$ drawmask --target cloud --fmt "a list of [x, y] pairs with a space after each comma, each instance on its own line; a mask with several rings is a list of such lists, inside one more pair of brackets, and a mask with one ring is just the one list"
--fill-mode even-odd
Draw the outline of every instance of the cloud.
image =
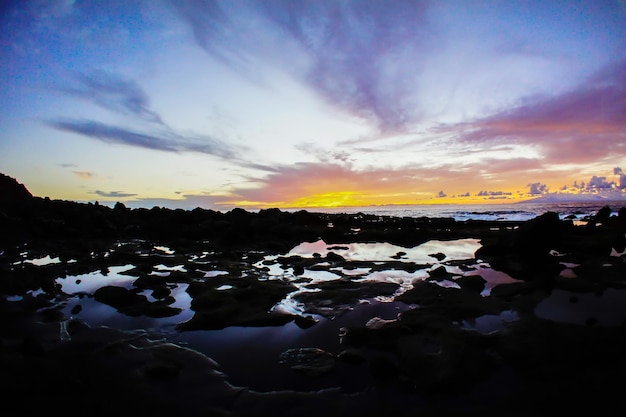
[[425, 3], [400, 1], [382, 3], [374, 1], [318, 2], [279, 1], [255, 2], [246, 8], [238, 7], [237, 3], [214, 1], [171, 1], [172, 5], [191, 30], [198, 45], [210, 55], [247, 77], [257, 77], [258, 62], [264, 62], [288, 72], [294, 78], [307, 85], [330, 103], [376, 123], [382, 131], [403, 130], [418, 117], [413, 101], [415, 97], [414, 80], [423, 46], [423, 33], [426, 22]]
[[106, 192], [101, 190], [97, 190], [93, 193], [100, 196], [108, 198], [123, 198], [136, 196], [137, 194], [132, 193], [128, 193], [117, 191]]
[[539, 195], [547, 193], [549, 190], [547, 186], [547, 185], [537, 182], [535, 183], [531, 183], [527, 185], [529, 187], [529, 191], [528, 193], [532, 195]]
[[[206, 209], [220, 210], [224, 208], [221, 203], [225, 198], [224, 196], [216, 196], [209, 194], [204, 195], [183, 195], [181, 199], [153, 198], [148, 198], [128, 199], [124, 201], [125, 206], [129, 208], [141, 208], [164, 207], [171, 209], [180, 209], [191, 210], [198, 207]], [[228, 210], [230, 207], [226, 207]]]
[[616, 167], [613, 171], [614, 175], [618, 175], [619, 177], [619, 183], [618, 188], [623, 190], [626, 189], [626, 175], [620, 167]]
[[480, 190], [476, 195], [476, 196], [485, 197], [499, 197], [510, 196], [513, 194], [510, 192], [498, 191], [494, 191]]
[[101, 107], [123, 114], [129, 114], [153, 123], [163, 124], [161, 117], [150, 109], [148, 97], [141, 87], [134, 81], [122, 78], [118, 75], [113, 74], [103, 71], [97, 71], [90, 74], [78, 74], [75, 76], [80, 86], [72, 87], [60, 87], [59, 89], [63, 92], [91, 102]]
[[109, 143], [116, 143], [156, 150], [175, 152], [195, 152], [213, 155], [224, 158], [235, 158], [235, 152], [231, 147], [218, 140], [208, 137], [184, 137], [168, 130], [159, 135], [142, 133], [90, 120], [55, 120], [47, 122], [48, 125], [58, 130], [70, 132]]
[[80, 178], [84, 180], [89, 180], [97, 176], [95, 173], [84, 171], [71, 171]]
[[[626, 175], [621, 168], [617, 167], [613, 169], [613, 175], [617, 176], [617, 181], [608, 180], [606, 176], [602, 176], [594, 175], [586, 181], [581, 181], [579, 184], [576, 180], [570, 188], [578, 193], [603, 194], [609, 191], [613, 192], [614, 191], [621, 192], [620, 190], [626, 189]], [[563, 186], [564, 190], [571, 189], [567, 186]]]
[[438, 197], [442, 198], [447, 196], [447, 194], [443, 191], [439, 191], [438, 196]]
[[458, 131], [458, 139], [464, 144], [480, 144], [485, 145], [505, 142], [529, 145], [539, 149], [541, 154], [547, 159], [546, 164], [567, 163], [585, 163], [612, 156], [626, 154], [626, 60], [609, 66], [590, 77], [587, 82], [570, 91], [554, 96], [532, 97], [517, 107], [471, 123], [448, 126], [449, 132]]
[[613, 188], [614, 182], [608, 182], [606, 181], [606, 177], [599, 177], [594, 175], [591, 178], [587, 183], [587, 189], [608, 189]]

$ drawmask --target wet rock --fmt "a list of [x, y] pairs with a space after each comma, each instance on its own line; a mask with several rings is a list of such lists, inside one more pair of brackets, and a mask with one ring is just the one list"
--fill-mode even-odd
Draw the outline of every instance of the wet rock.
[[439, 261], [441, 261], [447, 257], [444, 253], [443, 253], [440, 252], [427, 255], [433, 257]]
[[280, 354], [280, 362], [288, 366], [295, 371], [302, 373], [308, 376], [315, 377], [326, 374], [334, 370], [335, 366], [335, 356], [330, 353], [318, 348], [299, 348], [295, 349], [290, 349]]
[[450, 279], [453, 275], [448, 272], [444, 266], [440, 266], [435, 269], [431, 271], [429, 271], [429, 275], [433, 280], [440, 281], [447, 279]]
[[303, 265], [294, 265], [293, 268], [293, 274], [296, 276], [302, 275], [303, 274], [305, 270]]
[[178, 324], [177, 328], [181, 331], [206, 329], [220, 329], [230, 326], [280, 326], [292, 321], [296, 316], [282, 312], [273, 312], [271, 308], [289, 293], [295, 291], [296, 287], [292, 284], [281, 281], [259, 281], [255, 279], [233, 281], [237, 286], [227, 291], [220, 291], [215, 289], [214, 284], [196, 282], [189, 285], [187, 292], [192, 296], [191, 309], [195, 311], [194, 317], [185, 322]]
[[140, 370], [147, 378], [155, 380], [164, 380], [175, 379], [180, 373], [181, 369], [173, 363], [160, 361], [156, 361], [147, 364]]
[[397, 320], [389, 320], [383, 319], [379, 317], [374, 317], [372, 318], [366, 322], [365, 327], [369, 329], [379, 329], [383, 328], [387, 324], [395, 322]]
[[470, 276], [465, 276], [457, 278], [454, 282], [458, 283], [461, 288], [470, 290], [474, 292], [481, 293], [485, 288], [486, 280], [479, 275], [468, 275]]
[[473, 318], [488, 314], [497, 314], [508, 308], [506, 301], [495, 297], [484, 297], [474, 291], [452, 288], [445, 288], [433, 283], [423, 282], [414, 283], [413, 288], [398, 296], [396, 300], [418, 305], [420, 307], [403, 312], [399, 316], [400, 322], [411, 324], [446, 321], [462, 320], [468, 318]]
[[326, 260], [330, 262], [344, 262], [345, 260], [345, 258], [338, 254], [335, 254], [337, 253], [330, 251], [332, 252], [328, 252], [326, 256]]
[[483, 245], [476, 253], [476, 257], [487, 260], [493, 268], [506, 272], [514, 278], [518, 279], [545, 282], [548, 286], [564, 267], [559, 263], [557, 258], [551, 254], [552, 250], [563, 248], [563, 238], [572, 223], [565, 224], [560, 221], [557, 212], [547, 212], [522, 224], [519, 229], [515, 230], [507, 236], [502, 236], [493, 240], [484, 240]]
[[359, 300], [384, 295], [393, 295], [398, 289], [400, 285], [393, 283], [371, 282], [357, 282], [346, 280], [335, 280], [317, 284], [311, 287], [322, 290], [314, 292], [301, 292], [294, 295], [295, 299], [303, 303], [307, 312], [318, 314], [331, 317], [339, 314], [355, 305]]
[[44, 309], [39, 312], [39, 316], [43, 322], [58, 322], [63, 320], [64, 316], [60, 308], [46, 308], [48, 309]]
[[398, 369], [395, 363], [388, 357], [380, 355], [377, 355], [369, 360], [369, 367], [370, 371], [374, 377], [384, 380], [391, 380], [397, 378], [398, 374]]
[[327, 247], [327, 250], [331, 251], [336, 250], [348, 250], [349, 248], [348, 246], [335, 245]]
[[359, 364], [366, 363], [367, 359], [359, 350], [355, 349], [345, 349], [338, 354], [336, 358], [341, 361], [352, 364]]
[[124, 288], [115, 286], [105, 286], [96, 290], [93, 295], [95, 300], [111, 306], [117, 309], [121, 313], [131, 316], [138, 316], [143, 315], [151, 317], [167, 317], [179, 314], [183, 310], [170, 307], [166, 304], [173, 302], [173, 300], [152, 302], [149, 302], [145, 296], [139, 294], [133, 290], [128, 290]]
[[303, 329], [307, 329], [313, 326], [319, 322], [320, 321], [311, 316], [296, 316], [294, 320], [295, 324], [299, 327]]

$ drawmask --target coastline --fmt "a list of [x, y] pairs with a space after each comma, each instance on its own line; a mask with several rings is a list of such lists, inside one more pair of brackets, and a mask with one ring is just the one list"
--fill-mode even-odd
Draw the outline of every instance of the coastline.
[[[462, 415], [530, 415], [549, 405], [569, 412], [583, 408], [613, 410], [619, 407], [621, 385], [613, 381], [626, 371], [622, 353], [626, 347], [626, 319], [606, 326], [590, 311], [578, 325], [539, 316], [537, 308], [564, 292], [567, 307], [578, 311], [586, 296], [597, 297], [626, 288], [625, 257], [626, 208], [616, 212], [602, 210], [580, 227], [549, 212], [528, 221], [458, 221], [448, 218], [417, 218], [264, 210], [254, 213], [238, 209], [225, 213], [202, 210], [133, 209], [26, 198], [2, 203], [0, 254], [3, 334], [2, 338], [3, 390], [12, 398], [40, 398], [19, 404], [24, 412], [45, 412], [61, 402], [70, 416], [91, 410], [96, 415], [269, 415], [377, 415], [384, 412], [448, 413]], [[185, 284], [195, 316], [177, 326], [177, 332], [185, 334], [237, 327], [254, 329], [296, 327], [304, 336], [322, 328], [320, 320], [342, 320], [366, 299], [373, 307], [378, 296], [394, 297], [393, 302], [407, 306], [395, 318], [376, 315], [362, 324], [348, 322], [337, 335], [337, 351], [321, 350], [310, 337], [308, 346], [296, 345], [283, 359], [300, 378], [324, 382], [323, 388], [301, 391], [287, 389], [266, 391], [233, 385], [217, 361], [149, 329], [121, 330], [109, 327], [91, 327], [82, 320], [79, 308], [67, 315], [67, 308], [85, 298], [115, 308], [122, 316], [159, 318], [173, 316], [172, 288]], [[87, 276], [120, 265], [134, 265], [127, 273], [133, 287], [74, 295], [65, 294], [58, 282], [59, 277]], [[481, 246], [470, 259], [453, 259], [444, 247], [426, 263], [407, 259], [408, 250], [434, 240], [452, 242], [462, 239], [477, 239]], [[408, 249], [382, 260], [351, 259], [344, 248], [356, 242], [382, 242]], [[307, 308], [298, 314], [270, 309], [300, 284], [316, 292], [303, 292], [298, 300]], [[365, 280], [350, 274], [363, 270], [388, 277], [422, 272], [400, 295], [397, 282]], [[490, 270], [510, 275], [517, 282], [493, 286], [488, 296], [482, 295]], [[300, 242], [328, 242], [326, 252], [307, 255], [289, 253]], [[372, 382], [365, 389], [347, 392], [340, 385], [346, 373]], [[503, 316], [509, 317], [495, 331], [481, 332], [471, 324]], [[340, 279], [316, 283], [313, 273], [340, 273]], [[158, 275], [160, 265], [183, 265], [185, 270]], [[59, 261], [37, 266], [32, 260], [46, 257]], [[254, 355], [263, 340], [255, 341], [247, 354]], [[272, 278], [271, 268], [282, 270], [283, 279]], [[228, 272], [207, 278], [205, 269]], [[150, 289], [152, 301], [141, 295]]]

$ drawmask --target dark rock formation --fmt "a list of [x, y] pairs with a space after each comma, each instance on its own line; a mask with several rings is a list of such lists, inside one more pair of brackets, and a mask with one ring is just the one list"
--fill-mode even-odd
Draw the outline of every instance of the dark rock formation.
[[[604, 208], [583, 227], [550, 212], [527, 222], [457, 222], [451, 219], [399, 218], [359, 214], [289, 213], [274, 208], [253, 213], [239, 208], [225, 213], [209, 210], [129, 209], [119, 202], [114, 208], [34, 197], [12, 177], [0, 176], [0, 368], [0, 388], [5, 398], [33, 399], [18, 403], [23, 415], [41, 415], [62, 404], [64, 414], [183, 416], [246, 416], [419, 415], [534, 415], [545, 408], [571, 414], [586, 409], [602, 414], [622, 408], [620, 379], [626, 372], [626, 322], [609, 326], [591, 314], [584, 314], [585, 323], [575, 324], [542, 318], [537, 307], [563, 292], [573, 313], [584, 305], [585, 296], [601, 297], [626, 290], [626, 207], [615, 214]], [[192, 318], [168, 330], [177, 334], [237, 326], [290, 328], [297, 336], [292, 347], [264, 360], [324, 386], [306, 391], [274, 390], [263, 392], [232, 384], [217, 362], [200, 353], [167, 341], [163, 334], [149, 334], [149, 329], [125, 332], [106, 327], [89, 327], [79, 319], [89, 302], [105, 303], [127, 317], [169, 318], [181, 311], [173, 306], [173, 292], [184, 289], [191, 300]], [[433, 262], [423, 266], [404, 260], [406, 253], [400, 252], [383, 262], [349, 260], [334, 252], [310, 257], [285, 254], [298, 243], [323, 239], [338, 251], [352, 242], [387, 242], [409, 248], [431, 239], [446, 240], [471, 237], [482, 241], [475, 260], [446, 262], [445, 252], [432, 254]], [[91, 293], [65, 294], [58, 281], [96, 272], [105, 276], [119, 266], [127, 268], [117, 274], [130, 279], [126, 287], [103, 286]], [[348, 272], [358, 268], [382, 275], [427, 270], [408, 287], [405, 283], [368, 281]], [[483, 295], [486, 279], [480, 276], [483, 263], [523, 281], [495, 286], [487, 296]], [[277, 303], [289, 296], [305, 310], [302, 316], [274, 309]], [[346, 313], [365, 306], [387, 313], [353, 319]], [[307, 273], [330, 270], [338, 279], [320, 282]], [[342, 381], [363, 381], [359, 392], [345, 393]], [[497, 321], [496, 330], [482, 331], [478, 323]], [[30, 259], [48, 257], [56, 261], [37, 267]], [[264, 340], [254, 340], [246, 352], [258, 351]], [[376, 298], [394, 299], [391, 310]], [[269, 275], [277, 267], [291, 277]]]
[[19, 183], [16, 179], [0, 173], [0, 205], [19, 203], [31, 200], [33, 196], [23, 184]]
[[296, 349], [290, 349], [284, 352], [280, 356], [280, 362], [289, 366], [295, 371], [303, 373], [308, 376], [316, 377], [331, 372], [335, 367], [335, 357], [330, 353], [318, 348], [298, 348]]

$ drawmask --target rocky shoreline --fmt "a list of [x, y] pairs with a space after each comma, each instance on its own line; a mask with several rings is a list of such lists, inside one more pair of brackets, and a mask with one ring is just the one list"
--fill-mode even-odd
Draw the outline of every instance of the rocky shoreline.
[[[0, 179], [0, 297], [2, 392], [22, 414], [56, 411], [71, 415], [112, 415], [255, 416], [374, 415], [395, 412], [412, 415], [531, 415], [546, 409], [612, 411], [623, 409], [621, 381], [626, 373], [626, 312], [615, 310], [616, 324], [605, 325], [592, 311], [584, 311], [587, 296], [604, 303], [606, 294], [626, 298], [626, 206], [614, 213], [607, 206], [581, 226], [550, 212], [525, 222], [456, 221], [446, 218], [399, 218], [361, 214], [328, 214], [303, 211], [291, 213], [275, 209], [253, 212], [237, 209], [224, 213], [209, 210], [129, 209], [118, 203], [114, 208], [34, 197], [17, 181], [3, 175]], [[93, 327], [81, 320], [80, 305], [67, 314], [67, 299], [57, 279], [108, 270], [119, 265], [134, 265], [125, 274], [132, 278], [132, 288], [104, 286], [85, 296], [132, 317], [166, 318], [180, 313], [172, 296], [173, 287], [185, 285], [194, 317], [176, 325], [177, 333], [223, 329], [235, 326], [260, 328], [294, 325], [306, 332], [362, 302], [384, 296], [405, 307], [393, 318], [374, 317], [364, 324], [341, 327], [338, 351], [299, 346], [284, 352], [281, 360], [305, 378], [327, 378], [325, 388], [306, 391], [284, 389], [267, 391], [232, 384], [215, 359], [143, 329], [124, 331], [109, 327]], [[427, 265], [410, 261], [401, 251], [385, 260], [356, 260], [345, 257], [345, 244], [381, 242], [409, 249], [433, 240], [451, 241], [475, 238], [481, 245], [471, 259], [453, 260], [445, 252], [432, 254]], [[581, 324], [543, 318], [537, 311], [557, 294], [565, 297], [566, 307], [584, 318]], [[356, 272], [425, 274], [401, 291], [399, 282], [363, 280]], [[333, 242], [324, 255], [305, 256], [288, 253], [298, 244], [318, 241]], [[373, 383], [354, 393], [342, 389], [340, 372], [371, 377]], [[464, 325], [509, 314], [516, 317], [485, 333]], [[479, 262], [516, 280], [495, 286], [485, 295], [488, 280]], [[272, 308], [291, 294], [303, 310], [295, 312]], [[339, 274], [339, 279], [317, 282], [307, 276], [313, 272]], [[273, 267], [288, 273], [291, 279], [267, 279]], [[184, 266], [165, 275], [154, 274], [159, 265]], [[41, 267], [30, 260], [46, 257], [59, 260]], [[225, 272], [207, 279], [207, 269]]]

